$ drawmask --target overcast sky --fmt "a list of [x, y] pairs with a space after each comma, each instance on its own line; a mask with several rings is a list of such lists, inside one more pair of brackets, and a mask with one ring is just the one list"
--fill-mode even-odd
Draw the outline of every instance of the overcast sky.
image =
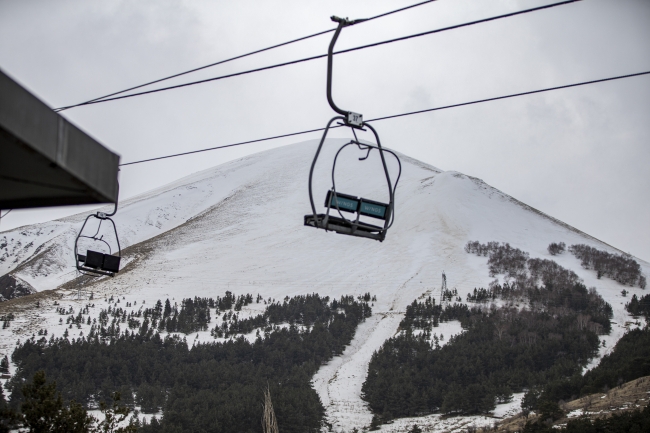
[[[530, 205], [631, 254], [650, 261], [650, 75], [374, 123], [384, 145], [445, 170], [456, 170], [479, 178]], [[0, 68], [53, 107], [76, 103], [140, 83], [333, 27], [328, 16], [367, 17], [413, 3], [417, 0], [315, 1], [175, 1], [0, 0]], [[335, 98], [339, 106], [370, 118], [518, 92], [650, 70], [650, 0], [585, 0], [574, 4], [337, 56], [335, 62]], [[124, 162], [325, 126], [332, 114], [325, 97], [326, 60], [316, 61], [156, 94], [67, 110], [63, 115], [117, 153]], [[547, 1], [487, 0], [440, 0], [411, 10], [345, 29], [336, 48], [346, 48], [551, 3]], [[318, 137], [316, 134], [126, 167], [120, 172], [121, 198], [127, 198], [189, 174], [253, 152]], [[331, 34], [173, 80], [165, 85], [210, 77], [326, 52]], [[14, 211], [1, 222], [0, 230], [75, 213], [84, 207]]]

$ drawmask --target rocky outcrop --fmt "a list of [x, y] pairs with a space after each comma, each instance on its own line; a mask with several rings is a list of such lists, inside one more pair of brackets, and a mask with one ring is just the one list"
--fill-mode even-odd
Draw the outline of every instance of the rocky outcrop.
[[0, 302], [36, 293], [37, 291], [28, 283], [18, 277], [9, 274], [0, 277]]

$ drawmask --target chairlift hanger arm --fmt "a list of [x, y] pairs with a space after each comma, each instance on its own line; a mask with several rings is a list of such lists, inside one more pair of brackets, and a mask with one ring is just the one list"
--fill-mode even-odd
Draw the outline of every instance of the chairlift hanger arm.
[[117, 184], [118, 192], [117, 190], [116, 200], [114, 204], [114, 208], [113, 212], [109, 214], [102, 212], [97, 212], [96, 217], [102, 220], [107, 219], [115, 215], [118, 209], [119, 193], [119, 181]]
[[333, 100], [332, 95], [332, 81], [333, 59], [333, 55], [334, 47], [343, 28], [367, 20], [365, 19], [349, 20], [346, 18], [340, 18], [332, 15], [331, 20], [338, 23], [338, 26], [333, 36], [328, 49], [327, 87], [327, 95], [328, 103], [335, 112], [345, 117], [345, 124], [349, 126], [359, 127], [363, 127], [362, 115], [344, 110], [338, 107]]

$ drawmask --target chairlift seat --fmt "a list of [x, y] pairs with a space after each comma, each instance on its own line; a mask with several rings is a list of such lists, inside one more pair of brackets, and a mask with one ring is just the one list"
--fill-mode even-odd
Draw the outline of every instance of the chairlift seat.
[[87, 250], [86, 256], [78, 254], [78, 259], [85, 269], [92, 272], [98, 272], [105, 275], [113, 276], [113, 274], [119, 272], [119, 266], [121, 257], [89, 250]]
[[[77, 270], [84, 275], [97, 277], [102, 276], [107, 276], [114, 277], [119, 270], [121, 255], [121, 250], [118, 233], [114, 222], [111, 217], [117, 212], [118, 205], [116, 200], [114, 209], [112, 213], [98, 212], [88, 215], [80, 229], [75, 240], [74, 249]], [[92, 240], [95, 244], [102, 243], [108, 247], [109, 254], [105, 254], [97, 251], [87, 250], [86, 255], [79, 254], [78, 250], [78, 246], [80, 238], [84, 238]], [[117, 246], [116, 256], [112, 254], [112, 249], [109, 243], [103, 239], [104, 235], [98, 236], [103, 222], [111, 223]], [[95, 234], [91, 236], [83, 234], [84, 229], [91, 218], [99, 219], [99, 223]]]
[[322, 214], [317, 214], [315, 219], [313, 214], [304, 215], [304, 225], [336, 232], [336, 233], [368, 238], [377, 240], [381, 242], [386, 237], [382, 227], [380, 227], [362, 222], [349, 222], [342, 218], [330, 215]]
[[107, 271], [116, 273], [119, 272], [120, 258], [121, 257], [105, 254], [104, 255], [104, 259], [102, 269]]
[[85, 266], [92, 268], [97, 269], [101, 268], [104, 260], [104, 254], [102, 253], [90, 250], [87, 250], [86, 258], [84, 262]]
[[[349, 220], [329, 214], [316, 214], [316, 216], [309, 214], [304, 216], [304, 225], [327, 230], [333, 231], [337, 233], [373, 239], [383, 241], [385, 237], [385, 232], [384, 228], [363, 222], [359, 221], [357, 216], [356, 220]], [[384, 220], [387, 218], [389, 205], [383, 203], [336, 192], [335, 196], [333, 191], [329, 190], [326, 196], [325, 205], [330, 212], [335, 212], [338, 204], [338, 210], [342, 211]]]

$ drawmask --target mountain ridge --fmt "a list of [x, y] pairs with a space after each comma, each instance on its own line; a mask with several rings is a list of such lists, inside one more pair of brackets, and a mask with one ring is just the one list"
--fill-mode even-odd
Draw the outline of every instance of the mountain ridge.
[[[450, 288], [456, 288], [463, 299], [475, 287], [486, 287], [492, 281], [484, 258], [465, 253], [464, 246], [469, 240], [508, 242], [535, 257], [550, 259], [577, 273], [588, 287], [593, 286], [614, 306], [614, 328], [599, 356], [605, 354], [623, 333], [628, 318], [619, 284], [580, 267], [580, 261], [568, 253], [551, 257], [546, 249], [550, 242], [583, 243], [615, 253], [621, 251], [504, 193], [477, 178], [453, 171], [444, 171], [400, 154], [404, 171], [396, 193], [396, 220], [383, 243], [333, 234], [303, 226], [303, 215], [312, 212], [308, 201], [307, 178], [317, 141], [309, 141], [250, 155], [189, 176], [122, 202], [115, 218], [123, 248], [123, 268], [115, 278], [77, 278], [72, 253], [75, 231], [87, 213], [82, 213], [51, 222], [0, 232], [0, 243], [9, 236], [16, 239], [6, 247], [12, 260], [21, 259], [10, 269], [6, 259], [0, 265], [0, 274], [15, 274], [43, 292], [39, 302], [48, 306], [55, 302], [78, 306], [85, 305], [91, 292], [98, 299], [116, 296], [150, 305], [164, 298], [210, 297], [230, 291], [236, 295], [251, 293], [274, 299], [315, 292], [335, 298], [369, 292], [377, 297], [371, 317], [359, 327], [352, 342], [342, 355], [321, 368], [312, 381], [326, 409], [328, 421], [336, 428], [369, 426], [371, 415], [360, 393], [370, 357], [388, 337], [394, 335], [407, 305], [420, 296], [440, 295], [441, 274], [444, 270]], [[351, 157], [337, 165], [337, 190], [386, 201], [385, 183], [375, 151], [365, 163]], [[41, 316], [30, 301], [18, 299], [0, 304], [0, 312], [15, 308], [25, 312], [22, 323], [0, 335], [0, 353], [7, 354], [17, 339], [31, 335], [40, 325], [50, 328], [50, 335], [60, 336], [66, 327], [57, 325], [58, 316]], [[331, 164], [322, 162], [316, 169], [314, 195], [318, 207], [331, 183]], [[328, 140], [319, 161], [331, 161], [341, 139]], [[462, 330], [452, 322], [442, 330], [448, 338]], [[212, 341], [210, 334], [197, 333], [197, 341]], [[640, 288], [628, 288], [630, 295], [644, 293]], [[637, 259], [647, 275], [650, 265]]]

